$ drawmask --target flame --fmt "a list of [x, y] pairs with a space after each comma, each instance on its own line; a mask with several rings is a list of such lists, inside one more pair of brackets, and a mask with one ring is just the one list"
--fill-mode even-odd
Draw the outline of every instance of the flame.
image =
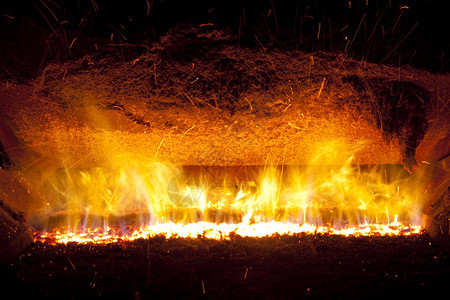
[[130, 241], [158, 236], [162, 236], [167, 239], [172, 238], [197, 238], [221, 240], [230, 240], [235, 236], [258, 238], [277, 235], [320, 234], [340, 235], [349, 236], [370, 236], [374, 235], [383, 236], [405, 235], [418, 234], [421, 232], [421, 227], [416, 225], [405, 226], [398, 222], [394, 222], [391, 224], [363, 224], [359, 226], [339, 229], [325, 226], [315, 226], [305, 223], [301, 225], [292, 223], [284, 223], [272, 221], [270, 222], [261, 222], [254, 224], [241, 223], [237, 224], [202, 222], [183, 224], [170, 222], [157, 224], [138, 228], [129, 233], [121, 234], [109, 227], [104, 230], [95, 229], [86, 231], [81, 233], [56, 231], [51, 233], [43, 233], [36, 238], [36, 240], [53, 244], [62, 243], [66, 244], [70, 242], [81, 243], [112, 243], [122, 241]]
[[32, 220], [34, 226], [44, 232], [36, 239], [55, 243], [80, 242], [106, 243], [161, 235], [165, 237], [198, 237], [216, 239], [229, 239], [236, 235], [247, 237], [259, 237], [283, 234], [315, 233], [349, 235], [386, 235], [419, 233], [420, 225], [421, 193], [417, 183], [397, 166], [357, 166], [350, 154], [346, 160], [342, 160], [342, 153], [336, 153], [336, 144], [329, 144], [326, 148], [321, 147], [309, 166], [266, 166], [258, 169], [250, 168], [241, 173], [252, 173], [245, 178], [192, 173], [188, 170], [152, 160], [124, 158], [114, 160], [124, 162], [108, 168], [95, 168], [87, 170], [71, 169], [60, 169], [42, 188], [48, 199], [47, 205]]

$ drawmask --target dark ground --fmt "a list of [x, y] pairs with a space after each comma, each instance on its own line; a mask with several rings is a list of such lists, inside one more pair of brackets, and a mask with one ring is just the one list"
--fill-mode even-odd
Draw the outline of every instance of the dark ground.
[[11, 264], [1, 268], [0, 279], [3, 291], [7, 290], [13, 299], [35, 299], [44, 297], [62, 299], [110, 298], [125, 299], [286, 299], [311, 298], [356, 299], [440, 299], [447, 293], [450, 280], [450, 265], [448, 255], [430, 241], [426, 234], [412, 236], [386, 237], [351, 237], [310, 235], [270, 237], [259, 239], [235, 237], [230, 241], [220, 241], [196, 239], [166, 239], [157, 237], [146, 240], [106, 245], [88, 245], [74, 244], [54, 246], [38, 242]]

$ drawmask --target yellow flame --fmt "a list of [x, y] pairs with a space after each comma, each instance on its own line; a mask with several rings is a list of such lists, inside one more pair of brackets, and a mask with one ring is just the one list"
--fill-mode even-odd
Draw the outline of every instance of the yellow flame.
[[320, 233], [343, 234], [394, 234], [418, 232], [421, 226], [416, 222], [421, 205], [421, 195], [416, 183], [401, 169], [395, 166], [364, 167], [354, 164], [351, 155], [344, 159], [341, 153], [336, 153], [340, 144], [330, 143], [329, 147], [318, 147], [320, 153], [313, 157], [309, 166], [266, 166], [246, 180], [225, 177], [221, 183], [217, 177], [204, 174], [192, 175], [180, 168], [152, 160], [123, 158], [115, 160], [123, 162], [108, 168], [95, 168], [87, 170], [62, 169], [49, 180], [43, 188], [44, 194], [48, 195], [48, 203], [39, 214], [42, 218], [35, 218], [36, 226], [50, 231], [40, 237], [44, 240], [50, 236], [58, 242], [76, 241], [109, 242], [121, 239], [126, 240], [157, 235], [187, 237], [201, 236], [206, 238], [225, 239], [233, 235], [258, 237], [276, 234]]

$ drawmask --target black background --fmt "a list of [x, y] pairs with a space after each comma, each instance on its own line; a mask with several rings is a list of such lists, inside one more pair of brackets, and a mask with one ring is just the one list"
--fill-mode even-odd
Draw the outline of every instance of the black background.
[[441, 0], [355, 0], [351, 1], [337, 0], [189, 0], [36, 0], [2, 0], [0, 6], [0, 78], [27, 78], [37, 75], [48, 62], [62, 62], [68, 59], [76, 59], [88, 54], [99, 54], [112, 44], [124, 46], [120, 49], [114, 47], [124, 59], [138, 54], [139, 45], [149, 49], [169, 30], [180, 24], [196, 26], [212, 23], [209, 28], [222, 30], [235, 36], [237, 42], [243, 47], [312, 51], [343, 52], [356, 59], [362, 59], [372, 62], [399, 65], [407, 64], [434, 72], [448, 72], [449, 28], [447, 13]]

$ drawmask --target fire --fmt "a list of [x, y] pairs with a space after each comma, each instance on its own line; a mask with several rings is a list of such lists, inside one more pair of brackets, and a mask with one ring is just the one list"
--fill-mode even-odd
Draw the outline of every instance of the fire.
[[57, 243], [67, 243], [71, 242], [82, 243], [112, 243], [122, 241], [130, 241], [158, 236], [162, 236], [167, 239], [172, 238], [201, 238], [221, 240], [230, 240], [234, 236], [259, 238], [268, 236], [281, 235], [316, 234], [345, 235], [343, 236], [365, 236], [376, 235], [385, 236], [417, 234], [421, 232], [421, 227], [416, 225], [405, 226], [398, 222], [394, 222], [391, 224], [363, 224], [356, 227], [341, 228], [341, 229], [323, 226], [315, 226], [305, 223], [301, 225], [293, 223], [272, 222], [261, 222], [254, 224], [241, 223], [237, 224], [201, 222], [184, 224], [170, 222], [150, 225], [136, 229], [130, 233], [120, 234], [116, 231], [108, 227], [103, 231], [98, 229], [92, 230], [89, 229], [84, 232], [79, 233], [69, 232], [62, 233], [58, 231], [50, 233], [43, 233], [36, 238], [42, 242]]
[[42, 186], [49, 202], [29, 221], [42, 232], [36, 239], [59, 243], [76, 242], [105, 243], [157, 236], [220, 239], [229, 239], [237, 235], [245, 237], [261, 237], [275, 235], [309, 233], [349, 235], [392, 235], [418, 233], [420, 228], [421, 190], [417, 181], [398, 166], [358, 166], [350, 155], [346, 161], [340, 162], [333, 158], [334, 147], [321, 149], [308, 166], [271, 166], [234, 169], [231, 175], [226, 172], [212, 174], [193, 168], [180, 168], [152, 160], [121, 158], [116, 161], [125, 162], [109, 168], [95, 168], [87, 170], [71, 169], [62, 169]]

